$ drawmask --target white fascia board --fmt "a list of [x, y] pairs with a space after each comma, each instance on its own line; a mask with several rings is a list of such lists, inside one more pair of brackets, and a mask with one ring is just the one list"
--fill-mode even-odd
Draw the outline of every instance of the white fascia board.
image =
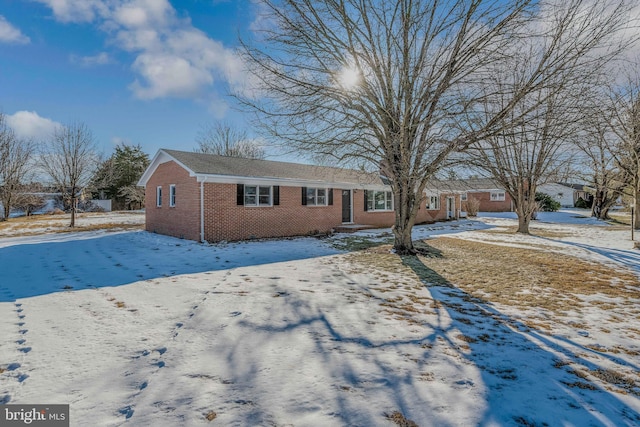
[[387, 191], [391, 190], [390, 186], [370, 184], [362, 184], [331, 182], [304, 180], [299, 180], [279, 178], [255, 177], [243, 176], [217, 175], [195, 174], [196, 178], [198, 182], [228, 184], [265, 185], [275, 185], [295, 187], [314, 187], [321, 188], [354, 189], [376, 190]]
[[145, 187], [148, 181], [155, 171], [161, 164], [173, 161], [187, 171], [191, 177], [197, 176], [192, 170], [182, 163], [161, 149], [158, 151], [141, 177], [136, 185]]

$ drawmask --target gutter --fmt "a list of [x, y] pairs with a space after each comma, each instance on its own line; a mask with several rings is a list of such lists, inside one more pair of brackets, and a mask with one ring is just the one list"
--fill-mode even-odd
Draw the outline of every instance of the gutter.
[[204, 236], [205, 238], [205, 233], [204, 210], [204, 183], [206, 179], [206, 177], [204, 180], [200, 181], [200, 241], [201, 243], [205, 243]]

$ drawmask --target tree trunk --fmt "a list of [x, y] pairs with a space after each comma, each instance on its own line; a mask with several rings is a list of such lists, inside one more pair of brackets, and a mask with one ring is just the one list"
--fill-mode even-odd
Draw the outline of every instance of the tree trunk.
[[394, 235], [394, 250], [397, 254], [404, 255], [415, 255], [416, 253], [413, 243], [412, 236], [412, 229], [415, 222], [415, 217], [417, 213], [416, 204], [416, 193], [411, 189], [413, 185], [409, 183], [400, 183], [394, 192], [395, 224], [392, 230]]
[[518, 226], [517, 233], [530, 234], [529, 227], [531, 220], [532, 214], [530, 213], [526, 214], [522, 214], [518, 211]]
[[71, 199], [71, 217], [70, 226], [71, 228], [75, 227], [76, 204], [76, 200], [75, 196], [72, 196]]
[[636, 188], [635, 195], [635, 216], [634, 227], [636, 230], [640, 230], [640, 188]]

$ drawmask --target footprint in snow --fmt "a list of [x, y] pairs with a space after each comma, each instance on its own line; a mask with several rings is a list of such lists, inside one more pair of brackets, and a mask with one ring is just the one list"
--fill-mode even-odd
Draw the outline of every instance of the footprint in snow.
[[122, 415], [124, 415], [126, 419], [132, 418], [134, 411], [131, 406], [127, 406], [125, 407], [121, 408], [117, 411]]
[[26, 353], [25, 354], [30, 352], [33, 349], [30, 347], [26, 347], [18, 349], [20, 352]]
[[0, 404], [2, 405], [7, 404], [11, 401], [11, 397], [8, 393], [1, 398], [0, 399]]

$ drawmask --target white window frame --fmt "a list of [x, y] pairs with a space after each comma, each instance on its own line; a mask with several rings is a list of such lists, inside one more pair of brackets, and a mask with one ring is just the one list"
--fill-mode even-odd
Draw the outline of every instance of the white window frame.
[[[244, 185], [244, 206], [253, 207], [269, 207], [273, 206], [273, 186], [255, 185]], [[269, 189], [269, 200], [268, 204], [264, 203], [260, 203], [260, 197], [266, 197], [265, 193], [261, 195], [261, 189]], [[256, 189], [254, 194], [247, 194], [247, 190], [250, 188], [254, 188]], [[255, 203], [248, 203], [248, 197], [255, 197]]]
[[462, 200], [460, 201], [467, 201], [468, 199], [468, 193], [461, 193], [460, 199]]
[[[322, 188], [306, 187], [306, 206], [328, 206], [328, 196], [329, 192], [328, 188]], [[320, 197], [324, 198], [324, 202], [319, 202]], [[319, 192], [324, 192], [324, 195], [322, 196], [319, 195]], [[311, 196], [310, 193], [314, 193]]]
[[157, 186], [156, 191], [156, 207], [162, 207], [162, 186]]
[[427, 200], [426, 207], [427, 210], [440, 210], [441, 206], [440, 196], [438, 195], [430, 195]]
[[505, 201], [506, 200], [506, 196], [504, 191], [491, 191], [490, 194], [490, 201], [494, 201], [496, 202], [501, 201]]
[[175, 184], [171, 184], [169, 188], [169, 206], [171, 207], [175, 207], [176, 205], [176, 186]]
[[[393, 195], [391, 191], [383, 190], [368, 190], [367, 197], [367, 211], [374, 212], [388, 212], [394, 210], [394, 202]], [[383, 209], [377, 208], [378, 195], [383, 194], [384, 200], [383, 199], [384, 207]]]

